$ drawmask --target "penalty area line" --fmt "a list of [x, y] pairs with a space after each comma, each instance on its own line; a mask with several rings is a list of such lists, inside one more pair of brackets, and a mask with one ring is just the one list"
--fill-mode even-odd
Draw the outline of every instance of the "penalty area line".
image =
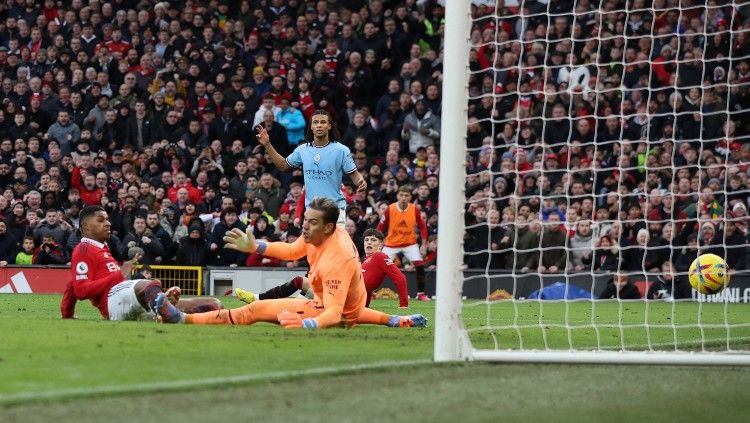
[[32, 391], [7, 394], [0, 394], [0, 406], [6, 407], [41, 401], [54, 401], [68, 399], [81, 399], [91, 397], [109, 396], [121, 394], [138, 394], [159, 393], [198, 389], [265, 381], [279, 381], [318, 376], [333, 376], [362, 371], [368, 371], [408, 366], [432, 364], [435, 362], [431, 358], [422, 360], [397, 361], [389, 361], [338, 367], [328, 367], [256, 374], [249, 374], [230, 376], [181, 380], [127, 385], [110, 385], [42, 391]]

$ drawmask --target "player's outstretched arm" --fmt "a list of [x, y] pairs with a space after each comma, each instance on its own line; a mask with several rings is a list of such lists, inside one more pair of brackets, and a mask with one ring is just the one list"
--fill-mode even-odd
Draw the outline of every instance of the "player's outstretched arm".
[[246, 253], [258, 253], [273, 258], [290, 261], [300, 259], [306, 255], [306, 249], [303, 237], [298, 238], [294, 243], [257, 241], [252, 233], [253, 228], [249, 226], [245, 232], [237, 228], [227, 232], [223, 239], [226, 244], [226, 248]]
[[282, 171], [286, 171], [292, 168], [291, 167], [284, 157], [279, 154], [272, 145], [270, 141], [270, 137], [266, 129], [265, 129], [261, 123], [256, 129], [256, 136], [260, 144], [265, 148], [266, 152], [271, 160], [278, 169]]

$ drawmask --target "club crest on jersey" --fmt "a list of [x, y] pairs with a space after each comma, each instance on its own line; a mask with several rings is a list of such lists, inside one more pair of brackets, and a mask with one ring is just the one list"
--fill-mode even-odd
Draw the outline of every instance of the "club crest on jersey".
[[79, 262], [76, 266], [76, 273], [81, 274], [86, 274], [88, 271], [88, 265], [84, 262]]
[[313, 156], [314, 161], [319, 162], [321, 158], [320, 154], [315, 154], [314, 158]]

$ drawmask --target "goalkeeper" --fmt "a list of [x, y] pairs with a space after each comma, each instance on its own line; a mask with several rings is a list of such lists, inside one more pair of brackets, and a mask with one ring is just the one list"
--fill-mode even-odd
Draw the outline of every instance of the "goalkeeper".
[[347, 232], [337, 225], [339, 209], [335, 201], [317, 196], [310, 203], [305, 213], [302, 237], [293, 243], [256, 241], [251, 231], [244, 233], [237, 229], [228, 232], [224, 238], [227, 248], [243, 252], [258, 252], [270, 257], [286, 260], [294, 260], [307, 256], [310, 267], [308, 275], [314, 294], [314, 299], [275, 299], [255, 301], [240, 308], [193, 314], [182, 313], [167, 300], [163, 293], [157, 299], [157, 308], [162, 321], [168, 323], [211, 324], [252, 324], [259, 321], [277, 323], [287, 328], [305, 328], [312, 329], [334, 327], [343, 324], [351, 326], [357, 323], [378, 324], [394, 327], [422, 327], [427, 325], [426, 317], [418, 314], [407, 316], [389, 315], [366, 308], [366, 292], [357, 250]]
[[[368, 307], [375, 290], [381, 286], [386, 276], [390, 278], [398, 290], [400, 308], [408, 308], [408, 293], [406, 277], [390, 258], [381, 251], [383, 246], [384, 235], [376, 229], [367, 229], [363, 234], [366, 259], [361, 264], [367, 295], [366, 307]], [[300, 290], [306, 296], [312, 295], [308, 278], [297, 276], [287, 283], [274, 287], [265, 292], [258, 295], [252, 292], [237, 288], [234, 293], [241, 300], [249, 304], [257, 299], [262, 300], [288, 297]]]

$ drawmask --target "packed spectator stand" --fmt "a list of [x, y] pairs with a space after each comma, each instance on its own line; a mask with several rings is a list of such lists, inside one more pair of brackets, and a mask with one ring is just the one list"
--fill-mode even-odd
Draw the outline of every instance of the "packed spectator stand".
[[[300, 267], [304, 262], [283, 262], [223, 249], [221, 238], [226, 229], [252, 227], [257, 238], [291, 241], [299, 237], [304, 185], [301, 170], [281, 173], [270, 163], [256, 139], [254, 127], [263, 123], [275, 148], [284, 156], [309, 137], [306, 127], [315, 108], [330, 111], [368, 184], [368, 192], [360, 195], [348, 179], [343, 180], [348, 202], [346, 230], [356, 239], [375, 226], [402, 184], [411, 185], [432, 239], [437, 235], [439, 152], [440, 138], [443, 7], [436, 1], [333, 0], [205, 1], [15, 1], [0, 6], [0, 190], [0, 264], [65, 264], [79, 238], [77, 215], [84, 205], [104, 205], [114, 226], [110, 247], [121, 261], [140, 253], [144, 264]], [[669, 262], [682, 272], [701, 248], [726, 256], [732, 269], [746, 269], [750, 146], [745, 138], [750, 130], [750, 44], [742, 30], [750, 26], [747, 8], [704, 8], [705, 1], [580, 1], [573, 3], [528, 1], [522, 18], [517, 8], [472, 6], [473, 15], [466, 196], [466, 263], [471, 267], [550, 273], [609, 270], [652, 271]], [[431, 241], [427, 261], [434, 266], [436, 244]], [[572, 34], [596, 34], [584, 41]]]

